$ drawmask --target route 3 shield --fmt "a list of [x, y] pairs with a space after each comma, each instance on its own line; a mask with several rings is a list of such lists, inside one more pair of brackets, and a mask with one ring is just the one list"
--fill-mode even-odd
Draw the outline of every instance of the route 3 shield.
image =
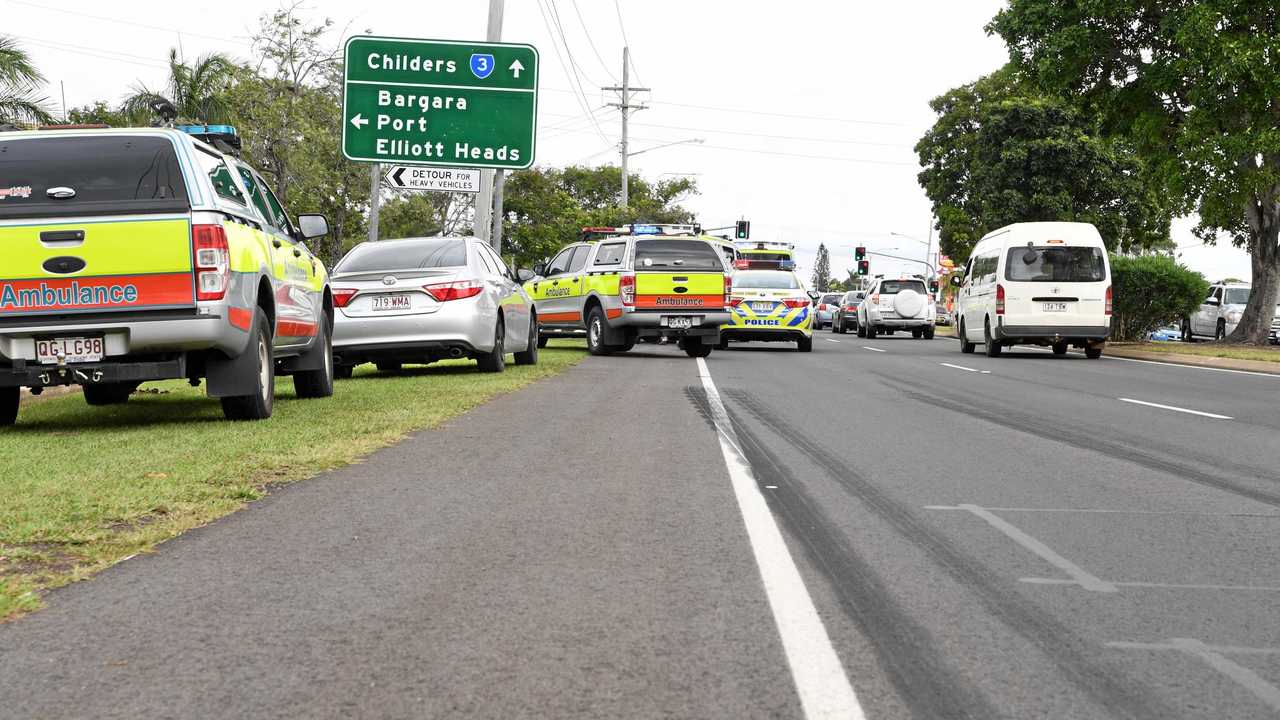
[[470, 56], [470, 68], [473, 74], [479, 79], [484, 79], [491, 75], [494, 69], [494, 56], [491, 54], [483, 54], [477, 53]]

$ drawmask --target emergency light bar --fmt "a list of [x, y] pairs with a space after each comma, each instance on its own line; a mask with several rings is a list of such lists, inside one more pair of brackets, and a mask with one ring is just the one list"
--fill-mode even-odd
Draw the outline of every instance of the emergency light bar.
[[701, 235], [701, 225], [697, 224], [629, 224], [615, 227], [600, 226], [596, 227], [583, 227], [580, 233], [581, 240], [586, 241], [612, 236], [633, 235], [651, 235], [655, 236], [674, 235]]
[[224, 144], [237, 152], [241, 149], [241, 140], [235, 128], [230, 125], [214, 125], [205, 124], [201, 125], [179, 125], [174, 128], [225, 151], [219, 144]]

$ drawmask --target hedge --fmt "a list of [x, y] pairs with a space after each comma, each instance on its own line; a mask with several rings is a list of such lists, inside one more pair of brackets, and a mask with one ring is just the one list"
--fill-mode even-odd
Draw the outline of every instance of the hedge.
[[1111, 340], [1139, 340], [1145, 338], [1149, 332], [1163, 325], [1177, 324], [1195, 312], [1208, 292], [1209, 284], [1200, 273], [1190, 270], [1171, 257], [1162, 255], [1143, 255], [1137, 256], [1111, 255], [1113, 306]]

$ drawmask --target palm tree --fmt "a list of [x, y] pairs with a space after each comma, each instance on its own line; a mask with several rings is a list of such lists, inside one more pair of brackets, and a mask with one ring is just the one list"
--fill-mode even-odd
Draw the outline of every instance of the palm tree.
[[45, 98], [34, 95], [37, 86], [44, 81], [42, 74], [37, 70], [26, 53], [19, 48], [14, 38], [0, 35], [0, 124], [45, 123], [52, 121], [52, 115], [45, 107]]
[[180, 61], [176, 49], [171, 49], [169, 56], [170, 75], [163, 93], [150, 90], [142, 85], [135, 86], [135, 93], [125, 100], [122, 110], [126, 115], [136, 118], [146, 117], [151, 114], [151, 104], [158, 99], [166, 99], [173, 103], [179, 120], [197, 123], [218, 123], [228, 121], [230, 113], [225, 94], [234, 76], [235, 64], [224, 55], [213, 53], [201, 56], [190, 65]]

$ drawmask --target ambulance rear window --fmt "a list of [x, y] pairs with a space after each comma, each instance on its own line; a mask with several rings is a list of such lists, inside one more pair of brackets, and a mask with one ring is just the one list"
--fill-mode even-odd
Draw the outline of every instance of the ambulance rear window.
[[60, 136], [52, 133], [49, 137], [0, 139], [0, 218], [96, 214], [122, 214], [140, 212], [180, 212], [189, 209], [187, 191], [173, 144], [164, 137], [96, 136]]
[[723, 266], [719, 253], [704, 241], [693, 240], [652, 239], [654, 240], [638, 240], [635, 245], [635, 269], [642, 269], [651, 267], [712, 270], [723, 271]]

